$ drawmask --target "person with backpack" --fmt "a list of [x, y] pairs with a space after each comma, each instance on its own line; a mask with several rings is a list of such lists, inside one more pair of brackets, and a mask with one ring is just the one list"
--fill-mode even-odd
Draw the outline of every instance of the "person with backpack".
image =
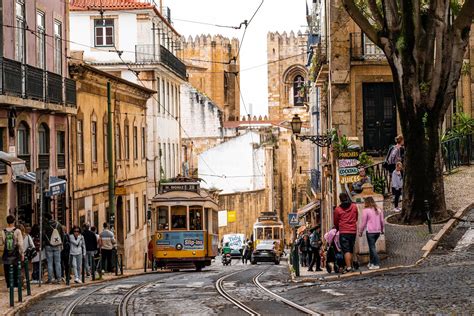
[[19, 260], [24, 261], [24, 256], [23, 239], [21, 231], [15, 227], [16, 218], [12, 215], [8, 215], [6, 219], [7, 223], [7, 227], [1, 231], [1, 241], [0, 246], [4, 246], [4, 250], [2, 258], [3, 262], [5, 275], [6, 275], [5, 279], [8, 289], [10, 285], [8, 276], [9, 274], [10, 265], [14, 265], [13, 274], [13, 286], [18, 288], [18, 272], [17, 268]]
[[340, 234], [340, 243], [344, 257], [346, 267], [343, 273], [352, 272], [352, 264], [353, 252], [357, 233], [358, 211], [357, 206], [351, 200], [347, 193], [339, 193], [340, 205], [335, 208], [334, 215], [334, 226]]
[[103, 230], [99, 236], [99, 244], [102, 257], [102, 271], [113, 272], [112, 257], [113, 252], [116, 247], [116, 241], [113, 232], [109, 230], [109, 226], [107, 223], [103, 223]]
[[321, 228], [317, 227], [311, 230], [311, 234], [309, 238], [311, 255], [312, 259], [308, 269], [308, 271], [313, 271], [313, 267], [316, 263], [316, 271], [322, 271], [321, 266], [321, 261], [320, 250], [322, 242], [320, 236], [320, 229]]
[[47, 261], [48, 279], [46, 283], [51, 284], [51, 283], [58, 284], [60, 280], [62, 274], [61, 263], [61, 252], [63, 244], [63, 230], [61, 224], [54, 220], [53, 219], [51, 213], [45, 213], [44, 216], [45, 220], [43, 224], [43, 238], [44, 246], [46, 254]]
[[368, 269], [371, 270], [380, 269], [380, 260], [376, 250], [376, 243], [380, 235], [384, 233], [384, 219], [383, 212], [377, 207], [376, 203], [372, 197], [367, 197], [364, 201], [364, 207], [362, 215], [362, 220], [361, 225], [359, 229], [359, 237], [362, 237], [363, 232], [367, 229], [366, 233], [369, 249], [369, 259]]
[[74, 226], [72, 232], [69, 237], [70, 247], [70, 261], [72, 262], [72, 266], [74, 273], [74, 283], [82, 283], [80, 279], [81, 276], [82, 264], [83, 259], [86, 257], [86, 247], [84, 238], [81, 234], [81, 230], [78, 226]]
[[383, 164], [384, 168], [388, 171], [390, 175], [392, 174], [396, 167], [397, 162], [403, 162], [404, 154], [404, 138], [402, 135], [398, 135], [395, 139], [396, 144], [395, 145], [390, 147], [388, 151]]

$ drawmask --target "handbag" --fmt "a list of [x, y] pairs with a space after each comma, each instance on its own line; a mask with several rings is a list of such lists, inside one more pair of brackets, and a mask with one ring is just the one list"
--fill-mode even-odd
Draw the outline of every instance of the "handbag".
[[33, 242], [32, 241], [30, 236], [28, 236], [28, 247], [25, 251], [25, 257], [30, 261], [37, 256], [37, 251], [35, 247]]

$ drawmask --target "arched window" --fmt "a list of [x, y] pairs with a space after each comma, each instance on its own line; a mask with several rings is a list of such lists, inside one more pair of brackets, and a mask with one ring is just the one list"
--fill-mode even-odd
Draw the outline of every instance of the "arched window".
[[118, 124], [116, 124], [115, 131], [115, 148], [116, 158], [117, 160], [121, 160], [121, 136], [120, 125]]
[[23, 121], [19, 124], [17, 138], [18, 155], [28, 155], [30, 154], [29, 143], [30, 137], [30, 133], [28, 125]]
[[304, 78], [300, 75], [296, 75], [293, 81], [294, 102], [294, 106], [303, 106], [306, 99], [306, 95], [305, 84]]
[[38, 164], [40, 169], [48, 169], [50, 164], [49, 162], [50, 142], [49, 128], [48, 127], [45, 123], [41, 123], [38, 129]]

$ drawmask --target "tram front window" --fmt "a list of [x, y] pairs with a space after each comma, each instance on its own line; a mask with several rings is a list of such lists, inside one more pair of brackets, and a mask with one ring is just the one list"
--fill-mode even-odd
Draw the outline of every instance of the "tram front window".
[[171, 226], [173, 230], [186, 230], [187, 228], [186, 207], [178, 206], [171, 208]]
[[256, 232], [257, 238], [258, 240], [262, 240], [263, 238], [263, 228], [257, 228]]
[[280, 239], [280, 228], [276, 227], [274, 227], [273, 230], [273, 239], [277, 239], [276, 240]]
[[169, 220], [168, 207], [159, 207], [158, 210], [158, 230], [168, 230], [169, 228]]
[[202, 230], [203, 228], [203, 221], [202, 208], [194, 207], [192, 209], [191, 207], [189, 212], [190, 216], [190, 230]]
[[272, 238], [272, 228], [270, 227], [265, 227], [264, 230], [264, 235], [266, 240], [271, 240]]

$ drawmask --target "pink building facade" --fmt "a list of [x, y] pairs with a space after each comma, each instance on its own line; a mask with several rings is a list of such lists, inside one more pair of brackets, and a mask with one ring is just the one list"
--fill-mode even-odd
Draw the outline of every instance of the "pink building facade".
[[70, 144], [68, 130], [69, 123], [76, 112], [76, 89], [75, 82], [69, 78], [67, 63], [68, 49], [68, 1], [60, 0], [4, 0], [0, 2], [3, 26], [0, 30], [1, 45], [0, 52], [0, 222], [9, 214], [17, 216], [18, 222], [33, 226], [39, 219], [39, 193], [36, 187], [36, 169], [48, 169], [49, 181], [45, 181], [46, 188], [44, 194], [44, 212], [51, 212], [62, 224], [68, 224], [70, 220], [67, 212], [69, 205]]

